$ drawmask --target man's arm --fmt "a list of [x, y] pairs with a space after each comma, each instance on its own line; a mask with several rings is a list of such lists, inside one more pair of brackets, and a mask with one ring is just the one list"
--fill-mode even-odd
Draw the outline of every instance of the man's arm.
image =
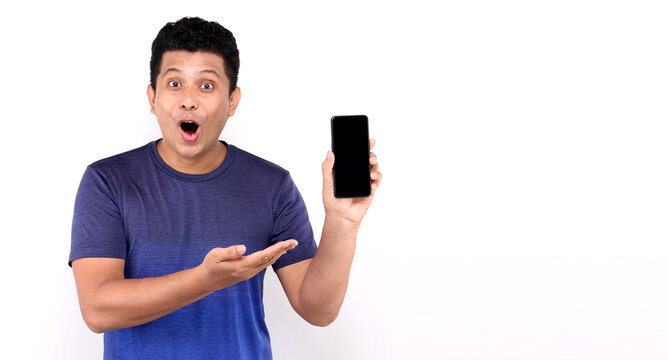
[[[345, 296], [356, 245], [357, 233], [361, 222], [372, 201], [382, 176], [378, 169], [378, 163], [376, 155], [372, 153], [369, 160], [371, 165], [372, 195], [366, 198], [354, 198], [338, 199], [334, 197], [332, 170], [334, 162], [333, 153], [329, 152], [327, 158], [323, 163], [323, 199], [326, 215], [319, 247], [314, 258], [296, 263], [277, 270], [277, 274], [292, 306], [299, 315], [313, 325], [324, 326], [328, 325], [336, 319]], [[370, 149], [376, 144], [373, 138], [370, 142]]]
[[275, 262], [280, 256], [297, 245], [296, 240], [285, 240], [270, 247], [247, 256], [242, 256], [246, 249], [243, 245], [212, 249], [197, 267], [158, 277], [135, 279], [125, 279], [124, 274], [125, 260], [109, 258], [82, 258], [72, 262], [80, 305], [85, 322], [91, 330], [97, 333], [139, 325], [152, 321], [198, 300], [218, 290], [248, 279]]

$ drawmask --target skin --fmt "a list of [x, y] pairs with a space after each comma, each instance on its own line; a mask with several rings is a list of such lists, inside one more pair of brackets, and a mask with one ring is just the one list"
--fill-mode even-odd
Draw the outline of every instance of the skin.
[[[241, 98], [241, 91], [238, 87], [229, 94], [229, 80], [225, 74], [223, 59], [220, 56], [212, 53], [179, 51], [168, 51], [163, 54], [161, 69], [156, 80], [156, 91], [149, 84], [147, 93], [152, 113], [156, 115], [163, 137], [157, 146], [159, 154], [169, 166], [181, 172], [192, 174], [202, 174], [210, 172], [219, 166], [225, 158], [227, 151], [225, 145], [217, 141], [229, 117], [233, 116]], [[183, 140], [178, 122], [186, 118], [195, 120], [200, 124], [199, 135], [196, 142], [188, 143]]]
[[[144, 324], [196, 301], [216, 291], [248, 279], [272, 264], [281, 256], [298, 245], [296, 240], [289, 239], [247, 256], [243, 245], [212, 249], [197, 267], [158, 277], [135, 279], [124, 279], [125, 260], [110, 258], [84, 258], [73, 261], [72, 265], [82, 314], [86, 323], [93, 332], [102, 332]], [[229, 117], [234, 114], [241, 98], [240, 88], [229, 92], [229, 79], [225, 76], [223, 59], [218, 55], [206, 52], [169, 51], [164, 54], [155, 92], [149, 84], [147, 93], [152, 112], [156, 115], [164, 138], [158, 144], [158, 153], [168, 165], [178, 171], [191, 174], [205, 174], [217, 168], [225, 159], [227, 148], [218, 139]], [[372, 195], [366, 198], [338, 199], [334, 197], [332, 170], [335, 159], [331, 150], [322, 164], [323, 180], [323, 200], [326, 216], [316, 257], [278, 269], [277, 275], [292, 306], [298, 314], [311, 324], [322, 326], [329, 325], [337, 317], [345, 296], [360, 224], [374, 197], [382, 177], [375, 153], [370, 156], [372, 188]], [[184, 118], [196, 120], [201, 126], [196, 141], [186, 141], [182, 135], [178, 122]], [[372, 138], [370, 148], [376, 144]]]

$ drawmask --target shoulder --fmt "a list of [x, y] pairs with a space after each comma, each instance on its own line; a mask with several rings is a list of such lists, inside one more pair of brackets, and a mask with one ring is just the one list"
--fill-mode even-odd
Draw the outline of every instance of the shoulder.
[[289, 172], [282, 167], [272, 162], [239, 148], [235, 146], [235, 157], [234, 162], [241, 167], [246, 169], [246, 171], [251, 171], [255, 173], [260, 173], [265, 176], [284, 179], [284, 178], [289, 177]]
[[93, 183], [99, 186], [103, 185], [112, 191], [116, 190], [117, 185], [125, 182], [129, 179], [146, 170], [150, 161], [149, 144], [112, 156], [96, 161], [89, 165], [84, 173], [82, 180], [82, 184], [86, 184]]
[[234, 179], [244, 182], [246, 186], [250, 186], [255, 191], [259, 190], [271, 198], [275, 206], [284, 197], [286, 192], [291, 192], [296, 191], [296, 186], [288, 170], [270, 161], [236, 147], [234, 162]]
[[96, 161], [88, 166], [89, 167], [102, 172], [107, 171], [143, 165], [150, 156], [149, 147], [152, 143], [148, 144], [113, 156], [112, 156]]

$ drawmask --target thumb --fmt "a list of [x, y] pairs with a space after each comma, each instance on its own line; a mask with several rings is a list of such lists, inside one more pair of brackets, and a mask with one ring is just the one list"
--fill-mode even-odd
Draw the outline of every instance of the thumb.
[[246, 252], [246, 247], [243, 245], [236, 245], [225, 248], [217, 248], [212, 250], [212, 256], [216, 262], [222, 262], [238, 258]]
[[326, 190], [333, 188], [333, 176], [334, 154], [332, 151], [328, 151], [326, 158], [322, 164], [323, 178], [323, 189]]

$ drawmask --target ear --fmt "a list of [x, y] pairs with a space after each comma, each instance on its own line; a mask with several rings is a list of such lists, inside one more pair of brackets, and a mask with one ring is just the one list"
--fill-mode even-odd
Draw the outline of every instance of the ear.
[[150, 83], [147, 88], [147, 94], [150, 105], [150, 112], [154, 114], [156, 114], [155, 109], [155, 91], [151, 85]]
[[233, 116], [236, 110], [241, 98], [241, 91], [239, 87], [236, 87], [232, 92], [230, 95], [230, 107], [229, 111], [228, 116]]

